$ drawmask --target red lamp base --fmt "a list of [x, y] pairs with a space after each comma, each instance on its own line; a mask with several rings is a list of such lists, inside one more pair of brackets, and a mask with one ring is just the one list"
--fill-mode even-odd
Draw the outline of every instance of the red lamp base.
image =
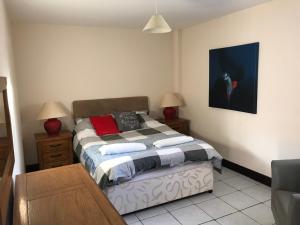
[[45, 121], [44, 126], [45, 129], [49, 136], [50, 135], [58, 135], [61, 129], [61, 121], [55, 118], [51, 119], [47, 119], [49, 120]]
[[175, 107], [167, 107], [165, 109], [164, 107], [163, 113], [166, 121], [167, 120], [172, 120], [177, 118], [178, 117], [177, 114], [178, 116], [177, 112], [177, 108]]

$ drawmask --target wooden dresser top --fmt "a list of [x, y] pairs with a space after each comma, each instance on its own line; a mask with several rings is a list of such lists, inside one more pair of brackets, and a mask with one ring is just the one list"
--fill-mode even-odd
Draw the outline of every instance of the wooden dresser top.
[[125, 225], [124, 221], [103, 193], [80, 164], [73, 164], [73, 165], [24, 174], [16, 176], [16, 187], [14, 211], [14, 225], [90, 225]]

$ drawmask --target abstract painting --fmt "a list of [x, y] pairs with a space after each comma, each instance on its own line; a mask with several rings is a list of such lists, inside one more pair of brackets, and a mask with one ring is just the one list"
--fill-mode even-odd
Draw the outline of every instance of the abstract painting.
[[257, 112], [257, 91], [258, 69], [259, 47], [259, 43], [253, 43], [244, 45], [217, 49], [213, 49], [209, 51], [209, 106], [212, 107], [227, 109], [256, 114]]

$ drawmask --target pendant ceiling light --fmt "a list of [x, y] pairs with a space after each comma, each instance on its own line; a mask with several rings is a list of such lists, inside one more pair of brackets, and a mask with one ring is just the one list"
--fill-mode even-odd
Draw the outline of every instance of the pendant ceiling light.
[[147, 23], [143, 30], [144, 32], [155, 33], [167, 33], [172, 31], [172, 30], [168, 24], [165, 20], [162, 15], [158, 14], [157, 3], [155, 0], [155, 14], [151, 16], [151, 17]]

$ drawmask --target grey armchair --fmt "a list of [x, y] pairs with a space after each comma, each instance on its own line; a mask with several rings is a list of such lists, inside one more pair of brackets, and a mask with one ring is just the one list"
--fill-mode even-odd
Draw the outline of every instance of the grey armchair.
[[273, 214], [277, 225], [300, 225], [300, 158], [295, 160], [278, 160], [272, 161], [272, 190], [271, 205]]

